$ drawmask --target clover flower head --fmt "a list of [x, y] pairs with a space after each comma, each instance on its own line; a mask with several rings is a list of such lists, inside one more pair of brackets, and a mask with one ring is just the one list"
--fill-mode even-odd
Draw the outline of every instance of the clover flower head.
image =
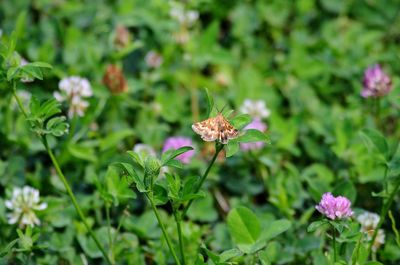
[[146, 54], [145, 59], [145, 61], [148, 67], [153, 68], [157, 68], [162, 64], [163, 60], [162, 56], [158, 53], [155, 51], [150, 51]]
[[248, 114], [254, 118], [260, 118], [260, 119], [269, 117], [271, 113], [269, 109], [267, 108], [266, 107], [265, 102], [262, 100], [254, 100], [246, 99], [240, 108], [240, 111], [245, 114]]
[[[380, 216], [378, 214], [370, 212], [365, 211], [365, 212], [361, 214], [357, 217], [357, 221], [361, 224], [361, 228], [360, 231], [366, 234], [367, 240], [371, 241], [375, 230], [380, 220]], [[379, 229], [376, 237], [374, 242], [372, 246], [372, 249], [375, 253], [379, 247], [383, 244], [385, 243], [385, 233], [383, 229]]]
[[[267, 129], [267, 125], [266, 124], [262, 122], [260, 118], [254, 118], [252, 122], [245, 127], [244, 130], [255, 129], [263, 132]], [[254, 150], [258, 150], [263, 148], [265, 144], [265, 142], [261, 141], [257, 142], [245, 143], [240, 143], [240, 146], [241, 150], [246, 151]]]
[[54, 96], [57, 100], [61, 102], [66, 101], [69, 105], [69, 109], [68, 113], [69, 119], [77, 115], [79, 116], [83, 116], [87, 107], [89, 106], [89, 103], [82, 98], [87, 97], [91, 97], [93, 94], [91, 86], [89, 82], [86, 78], [82, 78], [77, 76], [73, 76], [64, 78], [59, 82], [59, 86], [60, 92], [54, 92]]
[[[170, 137], [165, 141], [164, 146], [162, 152], [166, 152], [167, 150], [174, 149], [178, 149], [185, 146], [194, 146], [192, 141], [190, 138], [177, 136], [179, 137]], [[190, 163], [191, 159], [194, 155], [195, 154], [194, 150], [190, 150], [190, 151], [184, 153], [176, 157], [176, 159], [180, 160], [181, 162], [186, 164]]]
[[35, 211], [43, 210], [47, 208], [47, 203], [40, 203], [39, 191], [33, 188], [28, 186], [24, 186], [23, 188], [15, 187], [13, 190], [11, 199], [5, 201], [5, 206], [12, 212], [7, 214], [8, 222], [10, 224], [14, 224], [19, 223], [19, 227], [24, 227], [27, 225], [31, 226], [40, 225], [40, 221], [36, 215]]
[[194, 10], [186, 10], [180, 5], [173, 5], [170, 10], [170, 16], [176, 20], [182, 25], [188, 26], [189, 27], [193, 25], [198, 20], [199, 16], [199, 15], [198, 11]]
[[144, 158], [148, 156], [152, 156], [155, 157], [156, 155], [156, 153], [154, 149], [149, 145], [141, 143], [139, 143], [135, 145], [133, 149], [134, 152], [139, 154], [142, 158]]
[[390, 77], [384, 73], [380, 65], [376, 63], [376, 65], [369, 67], [365, 70], [363, 81], [363, 89], [361, 92], [361, 96], [365, 98], [370, 97], [380, 97], [385, 95], [389, 93], [392, 89], [392, 83]]
[[131, 34], [128, 29], [124, 26], [122, 25], [118, 25], [115, 31], [114, 44], [118, 49], [122, 49], [127, 47], [130, 44], [131, 40]]
[[338, 219], [342, 219], [350, 217], [353, 215], [353, 211], [351, 209], [351, 204], [350, 200], [345, 197], [342, 196], [334, 197], [330, 192], [323, 194], [322, 198], [320, 202], [316, 207], [317, 210], [321, 213], [327, 217], [332, 220]]
[[103, 84], [105, 85], [112, 94], [120, 94], [128, 91], [128, 86], [122, 69], [121, 68], [114, 64], [109, 64], [111, 65], [108, 65], [102, 79]]

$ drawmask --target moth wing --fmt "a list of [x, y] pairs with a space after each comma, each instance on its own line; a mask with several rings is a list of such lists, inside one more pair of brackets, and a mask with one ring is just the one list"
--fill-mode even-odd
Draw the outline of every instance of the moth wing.
[[225, 144], [229, 141], [228, 140], [237, 138], [239, 135], [239, 131], [231, 125], [227, 119], [225, 119], [221, 114], [219, 125], [220, 125], [218, 138], [221, 143]]
[[201, 138], [205, 141], [213, 141], [217, 140], [219, 135], [218, 132], [218, 126], [216, 122], [215, 118], [210, 118], [201, 122], [194, 123], [192, 126], [193, 131], [194, 131], [201, 136]]

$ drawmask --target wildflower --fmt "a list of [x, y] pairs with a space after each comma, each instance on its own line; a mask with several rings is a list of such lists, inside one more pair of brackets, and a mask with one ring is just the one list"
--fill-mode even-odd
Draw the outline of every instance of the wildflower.
[[248, 99], [246, 99], [240, 109], [242, 113], [248, 114], [254, 118], [266, 118], [270, 116], [270, 110], [266, 108], [265, 102], [262, 100], [255, 100], [255, 101]]
[[[261, 121], [262, 120], [258, 118], [254, 118], [252, 122], [245, 127], [244, 130], [253, 129], [259, 130], [260, 131], [264, 131], [267, 129], [267, 125]], [[258, 150], [262, 148], [265, 144], [265, 142], [261, 141], [258, 142], [245, 143], [241, 143], [240, 146], [243, 151], [255, 150]]]
[[199, 16], [199, 15], [198, 11], [194, 10], [184, 10], [184, 8], [180, 6], [176, 5], [177, 6], [173, 6], [170, 11], [170, 16], [179, 22], [181, 25], [189, 27], [193, 25], [198, 20]]
[[145, 59], [145, 61], [148, 67], [153, 68], [157, 68], [162, 64], [163, 60], [162, 56], [158, 53], [154, 51], [150, 51], [146, 54]]
[[131, 40], [131, 35], [129, 31], [126, 27], [122, 25], [118, 25], [116, 29], [116, 31], [114, 39], [114, 44], [118, 49], [122, 49], [126, 47], [130, 44]]
[[139, 143], [135, 145], [133, 149], [134, 152], [139, 154], [142, 158], [149, 156], [151, 156], [155, 157], [156, 155], [156, 153], [154, 149], [149, 145], [141, 143]]
[[392, 89], [392, 83], [390, 77], [384, 73], [379, 64], [375, 65], [367, 68], [364, 74], [363, 83], [363, 89], [360, 95], [365, 98], [370, 97], [380, 97], [385, 95], [389, 93]]
[[[375, 230], [380, 220], [380, 216], [374, 213], [368, 212], [366, 211], [357, 217], [357, 221], [361, 224], [361, 228], [360, 231], [366, 234], [368, 242], [369, 241], [371, 241]], [[374, 242], [372, 246], [372, 249], [375, 253], [379, 247], [383, 244], [385, 243], [385, 234], [383, 229], [379, 229], [376, 237]]]
[[[185, 146], [193, 146], [193, 143], [191, 139], [186, 137], [170, 137], [164, 142], [163, 152], [165, 152], [170, 149], [178, 149]], [[176, 159], [180, 160], [181, 162], [186, 164], [190, 162], [195, 153], [193, 149], [189, 151], [184, 153], [176, 157]]]
[[11, 213], [7, 214], [8, 222], [10, 224], [14, 224], [18, 222], [21, 228], [27, 225], [33, 226], [36, 225], [40, 225], [40, 220], [36, 217], [35, 211], [43, 210], [47, 208], [47, 203], [39, 203], [40, 200], [39, 195], [39, 191], [33, 188], [28, 186], [24, 186], [23, 188], [15, 187], [13, 191], [11, 200], [5, 200], [5, 207], [12, 211]]
[[113, 65], [108, 65], [105, 72], [103, 76], [102, 82], [103, 82], [112, 94], [118, 94], [123, 93], [128, 91], [128, 87], [127, 82], [124, 76], [122, 69], [117, 66], [112, 64]]
[[349, 217], [353, 215], [353, 212], [350, 207], [351, 207], [351, 202], [345, 197], [342, 196], [334, 197], [330, 192], [323, 194], [322, 198], [320, 202], [316, 207], [317, 210], [329, 218], [333, 220], [337, 219], [341, 219]]
[[215, 81], [221, 86], [227, 86], [231, 83], [231, 79], [229, 75], [227, 73], [223, 72], [217, 72], [214, 76]]
[[54, 96], [59, 102], [65, 101], [69, 103], [69, 109], [68, 113], [69, 119], [76, 115], [83, 116], [86, 109], [89, 105], [89, 103], [81, 98], [84, 97], [88, 97], [92, 96], [92, 90], [90, 84], [87, 79], [76, 76], [73, 76], [62, 79], [59, 83], [59, 88], [61, 92], [54, 92]]

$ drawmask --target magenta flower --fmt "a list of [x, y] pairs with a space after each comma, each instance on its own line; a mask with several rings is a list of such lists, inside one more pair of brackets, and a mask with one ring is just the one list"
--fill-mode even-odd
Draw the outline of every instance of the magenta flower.
[[[191, 139], [186, 137], [168, 137], [164, 144], [163, 151], [164, 152], [168, 151], [166, 150], [174, 149], [178, 149], [185, 146], [192, 146], [193, 148], [193, 143]], [[181, 162], [186, 164], [190, 163], [191, 159], [194, 155], [195, 154], [194, 150], [190, 150], [190, 151], [184, 153], [176, 157], [176, 159], [180, 160]]]
[[[260, 118], [254, 118], [252, 122], [245, 127], [244, 130], [253, 129], [255, 129], [263, 132], [267, 129], [267, 125], [266, 124], [262, 122]], [[265, 142], [261, 141], [258, 142], [244, 143], [239, 144], [242, 151], [258, 150], [265, 146]]]
[[353, 215], [353, 211], [351, 209], [351, 202], [345, 197], [341, 196], [335, 197], [329, 192], [324, 194], [323, 194], [322, 198], [320, 202], [316, 207], [317, 210], [329, 218], [333, 220], [337, 219], [341, 219], [349, 217]]
[[364, 74], [363, 83], [363, 89], [360, 95], [365, 98], [370, 97], [380, 97], [385, 95], [389, 93], [392, 89], [392, 83], [390, 77], [384, 73], [379, 64], [375, 65], [367, 68]]

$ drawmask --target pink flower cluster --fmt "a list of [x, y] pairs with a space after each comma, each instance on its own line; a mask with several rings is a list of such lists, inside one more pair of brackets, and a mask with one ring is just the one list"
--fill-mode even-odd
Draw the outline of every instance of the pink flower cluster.
[[[186, 137], [181, 137], [177, 136], [179, 137], [170, 137], [165, 141], [164, 146], [162, 152], [166, 152], [167, 150], [174, 149], [178, 149], [185, 146], [192, 146], [193, 148], [193, 143], [191, 139]], [[184, 153], [176, 157], [176, 159], [181, 161], [181, 162], [186, 164], [190, 163], [191, 159], [195, 154], [194, 150], [190, 150], [190, 151]]]
[[324, 194], [323, 194], [322, 198], [320, 202], [316, 207], [317, 210], [324, 215], [333, 220], [337, 219], [341, 219], [349, 217], [353, 215], [353, 211], [351, 209], [351, 204], [350, 200], [345, 197], [341, 196], [335, 197], [329, 192]]
[[378, 64], [367, 68], [364, 74], [363, 83], [363, 89], [360, 95], [365, 98], [370, 97], [378, 97], [383, 96], [389, 93], [392, 89], [392, 83], [390, 77], [384, 73], [380, 65]]

